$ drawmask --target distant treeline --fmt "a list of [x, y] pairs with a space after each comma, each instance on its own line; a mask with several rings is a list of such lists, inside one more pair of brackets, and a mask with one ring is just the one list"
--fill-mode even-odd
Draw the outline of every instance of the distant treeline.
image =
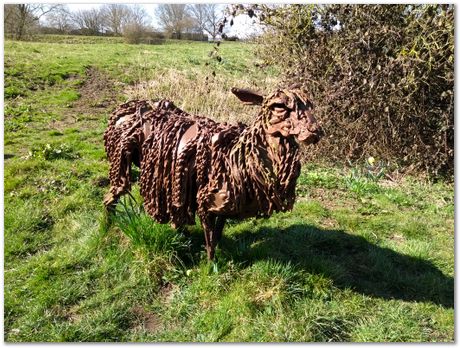
[[224, 39], [233, 40], [238, 38], [221, 35], [218, 29], [223, 19], [223, 7], [216, 4], [160, 4], [156, 5], [155, 17], [161, 28], [153, 28], [152, 19], [148, 14], [145, 8], [139, 5], [107, 4], [82, 10], [70, 11], [67, 5], [59, 4], [8, 4], [4, 6], [5, 14], [4, 18], [5, 38], [20, 40], [31, 40], [38, 34], [62, 34], [71, 35], [124, 37], [127, 43], [160, 43], [167, 38], [199, 41], [218, 40]]

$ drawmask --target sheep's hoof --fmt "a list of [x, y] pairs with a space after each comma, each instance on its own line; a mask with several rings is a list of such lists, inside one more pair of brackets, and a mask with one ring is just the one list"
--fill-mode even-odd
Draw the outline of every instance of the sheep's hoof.
[[104, 201], [103, 201], [106, 211], [111, 212], [113, 212], [115, 209], [116, 204], [116, 200], [113, 194], [109, 192], [104, 197]]
[[104, 200], [103, 202], [105, 206], [109, 206], [114, 201], [114, 197], [112, 193], [110, 192], [108, 193], [104, 196]]
[[114, 197], [112, 192], [107, 193], [104, 197], [104, 205], [107, 206], [111, 205], [115, 200], [115, 197]]

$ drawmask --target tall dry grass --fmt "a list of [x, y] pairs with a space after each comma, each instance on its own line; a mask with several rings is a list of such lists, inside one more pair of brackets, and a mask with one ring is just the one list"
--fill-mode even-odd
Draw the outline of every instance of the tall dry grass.
[[277, 87], [279, 81], [273, 77], [268, 77], [258, 81], [256, 86], [254, 80], [249, 77], [238, 77], [223, 75], [210, 76], [198, 70], [179, 71], [174, 69], [167, 69], [161, 75], [157, 74], [135, 85], [126, 87], [123, 94], [129, 99], [151, 99], [156, 100], [165, 98], [174, 102], [176, 106], [190, 113], [206, 116], [218, 121], [233, 123], [239, 122], [250, 123], [257, 114], [258, 108], [243, 105], [231, 92], [231, 87], [250, 88], [263, 94], [269, 93]]

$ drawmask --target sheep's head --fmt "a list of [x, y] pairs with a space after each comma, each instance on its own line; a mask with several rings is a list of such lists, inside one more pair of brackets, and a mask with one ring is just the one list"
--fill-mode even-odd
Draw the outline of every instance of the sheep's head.
[[306, 95], [306, 92], [297, 85], [284, 89], [280, 89], [270, 95], [264, 97], [252, 91], [243, 89], [232, 88], [232, 92], [244, 103], [250, 105], [261, 105], [263, 109], [262, 114], [267, 133], [276, 136], [295, 136], [299, 142], [303, 142], [307, 144], [316, 144], [324, 134], [322, 129], [313, 115], [313, 105]]

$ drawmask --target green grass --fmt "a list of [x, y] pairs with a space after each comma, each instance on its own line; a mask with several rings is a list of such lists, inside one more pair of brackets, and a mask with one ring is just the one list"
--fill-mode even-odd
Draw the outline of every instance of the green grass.
[[123, 37], [117, 37], [97, 36], [69, 35], [47, 34], [43, 34], [39, 35], [34, 35], [34, 36], [32, 41], [39, 42], [62, 44], [116, 44], [124, 43], [125, 41]]
[[102, 138], [108, 115], [116, 104], [134, 96], [147, 97], [168, 96], [183, 108], [229, 121], [248, 120], [255, 113], [249, 108], [242, 108], [227, 93], [232, 84], [247, 87], [256, 84], [262, 90], [270, 89], [276, 82], [276, 71], [255, 70], [251, 56], [252, 46], [240, 43], [222, 43], [224, 61], [220, 64], [209, 59], [210, 44], [169, 42], [161, 46], [133, 45], [98, 40], [92, 43], [68, 38], [67, 43], [5, 41], [5, 128], [4, 141], [5, 163], [5, 249], [4, 298], [5, 340], [9, 342], [66, 341], [265, 341], [452, 342], [454, 338], [454, 209], [452, 184], [405, 177], [395, 182], [368, 174], [366, 165], [349, 168], [308, 163], [304, 165], [297, 186], [298, 199], [292, 212], [275, 214], [269, 218], [227, 222], [215, 265], [208, 262], [204, 249], [204, 237], [199, 224], [181, 232], [156, 223], [143, 212], [137, 184], [133, 189], [134, 199], [125, 196], [112, 217], [104, 214], [102, 202], [107, 186], [108, 168]]

